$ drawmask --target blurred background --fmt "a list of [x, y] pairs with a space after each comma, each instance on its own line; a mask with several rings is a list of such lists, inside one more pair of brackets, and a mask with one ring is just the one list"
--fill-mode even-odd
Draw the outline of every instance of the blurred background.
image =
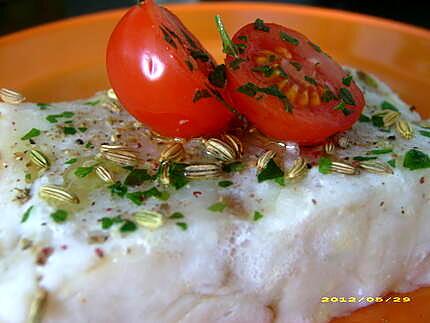
[[[137, 2], [134, 0], [0, 0], [0, 35], [23, 29], [40, 24], [65, 18], [98, 11], [124, 7], [127, 7]], [[271, 1], [272, 2], [280, 2], [332, 8], [373, 15], [403, 22], [426, 28], [430, 28], [430, 13], [427, 0], [419, 1], [415, 1], [393, 0], [389, 1], [381, 0], [356, 0], [344, 1], [322, 0], [295, 0], [291, 1], [285, 0]], [[159, 3], [180, 2], [198, 2], [193, 0], [177, 1], [159, 1]]]

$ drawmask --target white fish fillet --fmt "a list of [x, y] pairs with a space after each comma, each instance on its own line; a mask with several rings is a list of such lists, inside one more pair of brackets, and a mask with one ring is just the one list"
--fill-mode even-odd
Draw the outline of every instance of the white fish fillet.
[[[418, 134], [411, 140], [388, 141], [399, 156], [393, 176], [364, 173], [354, 177], [338, 174], [322, 175], [315, 166], [303, 181], [282, 187], [272, 181], [257, 183], [255, 168], [233, 175], [234, 186], [219, 188], [217, 180], [193, 182], [179, 191], [172, 191], [168, 202], [151, 198], [140, 208], [126, 199], [115, 197], [99, 182], [91, 191], [87, 207], [73, 213], [64, 224], [54, 223], [49, 214], [56, 210], [36, 194], [43, 184], [62, 184], [65, 164], [68, 159], [94, 156], [102, 142], [110, 142], [112, 135], [119, 132], [123, 136], [118, 140], [142, 144], [140, 151], [143, 159], [158, 158], [160, 147], [148, 140], [140, 130], [123, 130], [133, 126], [134, 120], [124, 112], [117, 114], [96, 104], [92, 106], [83, 101], [54, 104], [43, 111], [34, 104], [9, 105], [0, 103], [0, 161], [8, 168], [0, 167], [0, 323], [25, 322], [32, 299], [38, 286], [45, 288], [49, 294], [43, 322], [110, 322], [269, 323], [327, 322], [333, 317], [346, 314], [368, 304], [364, 302], [328, 304], [320, 303], [323, 296], [353, 297], [379, 296], [391, 291], [408, 291], [430, 283], [430, 169], [410, 171], [402, 167], [402, 157], [407, 150], [416, 147], [425, 152], [430, 152], [430, 139]], [[119, 233], [117, 224], [108, 230], [101, 229], [100, 217], [129, 216], [139, 208], [161, 209], [170, 214], [178, 210], [186, 216], [180, 220], [168, 220], [159, 230], [151, 231], [142, 228], [129, 234]], [[34, 140], [39, 149], [47, 153], [53, 162], [51, 167], [31, 185], [25, 183], [25, 161], [16, 160], [14, 153], [29, 150], [29, 143], [19, 139], [32, 128], [42, 129], [42, 134]], [[371, 114], [384, 99], [393, 103], [408, 121], [419, 121], [419, 117], [381, 82], [377, 93], [366, 88], [367, 114]], [[219, 213], [209, 211], [208, 207], [219, 200], [220, 195], [233, 196], [244, 213], [261, 212], [265, 216], [257, 222], [236, 215], [228, 208]], [[353, 140], [377, 142], [377, 146], [391, 134], [377, 131], [370, 123], [357, 123], [348, 134]], [[63, 137], [61, 127], [68, 118], [59, 118], [58, 123], [49, 123], [45, 117], [65, 111], [74, 111], [73, 126], [89, 128], [84, 132]], [[341, 156], [364, 156], [369, 146], [354, 146], [339, 152]], [[16, 188], [30, 188], [30, 199], [23, 204], [13, 201], [17, 194]], [[36, 264], [36, 256], [43, 247], [53, 251], [44, 264]], [[33, 205], [28, 221], [21, 223], [22, 214]], [[91, 236], [108, 236], [106, 241], [93, 243]], [[183, 232], [175, 222], [186, 222], [189, 228]], [[378, 156], [383, 162], [394, 157], [389, 154]], [[103, 99], [103, 94], [98, 94], [91, 101]]]

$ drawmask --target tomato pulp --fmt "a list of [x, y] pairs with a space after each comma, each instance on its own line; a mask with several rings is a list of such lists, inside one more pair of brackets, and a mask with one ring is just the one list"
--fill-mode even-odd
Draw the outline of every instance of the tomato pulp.
[[211, 82], [219, 74], [225, 72], [216, 68], [215, 61], [196, 38], [179, 20], [176, 16], [164, 8], [157, 6], [153, 0], [147, 0], [130, 9], [117, 25], [110, 38], [107, 51], [107, 71], [112, 86], [120, 101], [127, 110], [139, 120], [161, 135], [172, 137], [183, 137], [187, 138], [220, 133], [227, 127], [233, 116], [223, 102], [223, 84], [217, 84], [216, 80]]
[[303, 35], [298, 32], [273, 23], [266, 24], [258, 18], [255, 23], [244, 26], [235, 34], [232, 40], [233, 50], [227, 51], [226, 63], [227, 69], [227, 89], [236, 109], [266, 135], [277, 139], [294, 141], [304, 145], [318, 144], [337, 132], [349, 129], [358, 119], [365, 104], [363, 95], [350, 76], [330, 57]]

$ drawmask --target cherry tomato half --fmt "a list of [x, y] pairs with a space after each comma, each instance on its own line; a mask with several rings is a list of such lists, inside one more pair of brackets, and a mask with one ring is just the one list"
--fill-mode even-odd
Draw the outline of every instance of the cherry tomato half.
[[147, 0], [130, 9], [117, 25], [110, 38], [107, 51], [107, 71], [112, 86], [120, 101], [129, 112], [142, 122], [161, 135], [173, 137], [193, 137], [217, 134], [227, 127], [233, 115], [222, 102], [223, 83], [218, 88], [209, 81], [211, 74], [223, 74], [222, 70], [216, 70], [214, 60], [201, 44], [179, 20], [176, 16], [164, 8], [157, 6], [153, 0]]
[[227, 74], [227, 87], [236, 109], [245, 116], [262, 132], [271, 137], [283, 140], [292, 140], [304, 145], [321, 143], [328, 137], [336, 133], [350, 128], [358, 119], [365, 104], [363, 95], [350, 76], [330, 57], [303, 35], [295, 31], [273, 23], [266, 24], [258, 18], [255, 23], [249, 24], [241, 28], [233, 37], [234, 52], [229, 52], [226, 58]]

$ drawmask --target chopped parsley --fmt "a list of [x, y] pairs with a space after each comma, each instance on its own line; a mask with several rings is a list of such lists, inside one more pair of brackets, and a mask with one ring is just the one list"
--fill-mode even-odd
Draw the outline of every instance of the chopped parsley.
[[276, 179], [284, 176], [284, 172], [282, 170], [276, 163], [272, 158], [267, 164], [265, 168], [261, 170], [257, 176], [257, 179], [259, 183], [269, 180], [274, 180]]
[[252, 71], [262, 73], [265, 77], [269, 77], [273, 75], [274, 71], [273, 67], [272, 67], [268, 65], [261, 65], [263, 66], [259, 66], [252, 68]]
[[184, 217], [184, 215], [180, 212], [175, 212], [169, 216], [169, 219], [183, 219]]
[[304, 78], [304, 80], [311, 84], [312, 85], [316, 86], [318, 85], [317, 81], [313, 78], [309, 76], [305, 75]]
[[144, 197], [144, 192], [140, 192], [140, 191], [138, 192], [128, 193], [126, 194], [126, 198], [133, 202], [135, 204], [139, 206], [142, 205]]
[[323, 174], [329, 174], [331, 171], [332, 162], [329, 158], [325, 157], [321, 157], [319, 160], [318, 164], [319, 166], [319, 172]]
[[430, 158], [428, 155], [421, 151], [417, 149], [410, 149], [405, 155], [403, 165], [406, 168], [410, 170], [414, 170], [421, 169], [430, 168]]
[[194, 67], [190, 60], [186, 59], [188, 60], [185, 60], [185, 62], [189, 70], [192, 71], [194, 70]]
[[381, 149], [378, 149], [372, 150], [367, 153], [369, 155], [377, 155], [388, 154], [393, 152], [393, 149], [391, 148], [385, 148]]
[[201, 50], [199, 49], [194, 49], [196, 50], [191, 50], [190, 54], [194, 59], [199, 60], [203, 62], [208, 62], [209, 60], [209, 55]]
[[212, 96], [208, 90], [206, 89], [197, 89], [193, 97], [193, 103], [195, 103], [204, 98], [208, 98]]
[[114, 224], [118, 224], [124, 222], [124, 220], [119, 216], [115, 216], [117, 217], [104, 217], [99, 220], [100, 224], [101, 222], [102, 229], [106, 229], [104, 230], [111, 228]]
[[355, 156], [354, 158], [353, 156], [353, 160], [358, 161], [362, 161], [375, 160], [378, 158], [376, 157], [369, 157], [359, 156]]
[[90, 141], [86, 143], [85, 148], [91, 149], [94, 148], [94, 147]]
[[89, 129], [85, 127], [78, 127], [78, 130], [83, 133], [87, 131]]
[[66, 221], [69, 215], [67, 211], [60, 209], [51, 214], [50, 216], [54, 222], [58, 223], [62, 223]]
[[181, 230], [185, 231], [189, 228], [188, 227], [187, 223], [181, 222], [177, 222], [176, 224], [180, 229], [181, 227]]
[[422, 136], [429, 137], [430, 137], [430, 131], [428, 131], [420, 130], [419, 132]]
[[240, 35], [242, 36], [238, 36], [238, 39], [242, 41], [247, 42], [248, 41], [248, 37], [245, 35]]
[[120, 197], [124, 197], [126, 194], [128, 190], [127, 186], [121, 184], [121, 182], [117, 181], [116, 183], [110, 186], [109, 187], [110, 190], [112, 195], [116, 195]]
[[399, 111], [394, 105], [387, 101], [383, 101], [381, 104], [381, 109], [384, 110], [390, 110], [394, 111], [399, 112]]
[[218, 182], [218, 186], [224, 188], [228, 187], [234, 184], [232, 181], [227, 180], [223, 180], [223, 181]]
[[353, 78], [352, 75], [349, 75], [347, 76], [342, 79], [342, 83], [347, 86], [350, 86], [351, 83]]
[[257, 93], [263, 93], [272, 96], [274, 96], [280, 99], [284, 105], [284, 109], [288, 112], [292, 112], [292, 106], [288, 99], [286, 95], [280, 91], [277, 85], [273, 85], [263, 88], [256, 85], [250, 82], [249, 82], [237, 88], [237, 91], [251, 97], [255, 97]]
[[379, 115], [373, 115], [371, 118], [372, 124], [376, 127], [381, 128], [385, 127], [384, 126], [383, 116]]
[[361, 114], [359, 118], [359, 122], [367, 123], [371, 121], [371, 118], [363, 114]]
[[298, 71], [300, 71], [302, 68], [303, 67], [302, 64], [301, 64], [298, 62], [292, 61], [288, 62]]
[[343, 102], [341, 102], [332, 109], [342, 111], [342, 113], [346, 116], [350, 115], [353, 112], [347, 108], [346, 107], [345, 103]]
[[145, 181], [152, 180], [153, 178], [147, 171], [146, 169], [133, 169], [127, 176], [124, 182], [125, 185], [130, 186], [138, 186], [142, 185]]
[[208, 208], [208, 210], [212, 211], [213, 212], [223, 212], [224, 210], [227, 206], [225, 203], [221, 202], [216, 202], [218, 203], [215, 203]]
[[261, 212], [257, 211], [255, 211], [253, 215], [253, 221], [257, 221], [263, 218], [264, 216]]
[[320, 53], [322, 53], [322, 49], [317, 45], [315, 44], [310, 41], [308, 41], [308, 44], [316, 51]]
[[65, 135], [73, 135], [77, 133], [77, 132], [76, 128], [72, 127], [64, 127], [63, 130]]
[[351, 93], [347, 88], [340, 88], [339, 93], [339, 98], [346, 104], [351, 105], [355, 105], [355, 102]]
[[56, 123], [60, 120], [57, 119], [64, 118], [72, 118], [74, 115], [74, 113], [69, 111], [66, 111], [60, 114], [47, 115], [46, 120], [51, 123]]
[[394, 159], [392, 159], [386, 162], [392, 167], [395, 168], [396, 166], [396, 160]]
[[47, 103], [38, 103], [36, 104], [40, 109], [41, 110], [45, 110], [49, 108], [50, 107], [51, 107], [53, 106]]
[[22, 216], [21, 221], [21, 223], [23, 223], [27, 221], [30, 216], [32, 209], [33, 211], [34, 206], [30, 206], [24, 213]]
[[330, 90], [326, 88], [323, 93], [321, 99], [322, 97], [322, 101], [326, 103], [331, 101], [335, 99], [336, 99], [336, 97], [334, 93]]
[[270, 30], [270, 28], [266, 25], [262, 19], [258, 18], [257, 18], [254, 23], [254, 29], [257, 30], [265, 32], [269, 32]]
[[281, 30], [280, 35], [281, 40], [287, 41], [293, 45], [297, 46], [299, 44], [299, 40], [293, 37], [282, 31]]
[[229, 67], [233, 69], [234, 70], [240, 69], [239, 68], [241, 63], [248, 61], [245, 59], [240, 58], [236, 58], [234, 59], [229, 63]]
[[239, 172], [245, 169], [245, 164], [244, 164], [241, 162], [232, 162], [234, 163], [223, 164], [222, 168], [224, 172], [228, 173]]
[[226, 79], [226, 68], [224, 64], [219, 64], [221, 65], [216, 66], [214, 70], [209, 73], [208, 78], [209, 82], [214, 86], [219, 88], [223, 88], [225, 87]]
[[238, 91], [239, 92], [251, 97], [254, 97], [257, 93], [259, 89], [256, 85], [250, 82], [247, 83], [241, 86], [237, 89]]
[[155, 187], [153, 187], [148, 190], [141, 192], [141, 191], [129, 193], [126, 194], [126, 198], [127, 198], [135, 204], [141, 206], [145, 198], [146, 199], [151, 197], [154, 197], [160, 200], [165, 201], [171, 196], [168, 192], [164, 191], [163, 192], [159, 190]]
[[88, 101], [84, 103], [86, 105], [95, 106], [99, 104], [100, 102], [100, 100], [96, 100], [92, 101]]
[[87, 176], [94, 171], [94, 166], [89, 166], [91, 167], [79, 167], [75, 170], [74, 175], [78, 177], [83, 178]]
[[185, 177], [184, 172], [186, 165], [187, 164], [177, 163], [172, 163], [169, 168], [169, 172], [170, 182], [173, 187], [177, 190], [178, 190], [188, 184], [189, 180]]
[[137, 226], [134, 222], [129, 220], [125, 220], [123, 224], [120, 226], [119, 231], [124, 233], [129, 232], [133, 232], [137, 230]]
[[248, 46], [245, 44], [240, 43], [236, 43], [235, 45], [238, 50], [239, 53], [242, 54], [246, 51], [245, 50]]
[[38, 136], [42, 133], [41, 132], [40, 130], [36, 128], [33, 128], [20, 139], [22, 140], [28, 140]]

